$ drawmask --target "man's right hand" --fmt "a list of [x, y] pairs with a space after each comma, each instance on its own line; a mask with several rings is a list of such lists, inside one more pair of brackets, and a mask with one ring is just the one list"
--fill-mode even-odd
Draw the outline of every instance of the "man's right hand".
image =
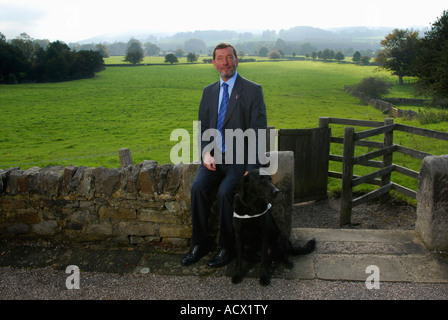
[[206, 168], [211, 171], [216, 171], [216, 165], [215, 161], [213, 157], [210, 153], [211, 152], [205, 152], [203, 156], [203, 163]]

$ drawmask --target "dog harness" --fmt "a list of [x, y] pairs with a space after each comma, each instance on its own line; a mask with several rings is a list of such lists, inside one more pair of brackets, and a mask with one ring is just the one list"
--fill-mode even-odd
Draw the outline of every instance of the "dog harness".
[[253, 215], [241, 215], [237, 214], [234, 210], [233, 217], [241, 219], [245, 219], [256, 218], [261, 216], [265, 214], [272, 206], [269, 202], [265, 211], [259, 214]]

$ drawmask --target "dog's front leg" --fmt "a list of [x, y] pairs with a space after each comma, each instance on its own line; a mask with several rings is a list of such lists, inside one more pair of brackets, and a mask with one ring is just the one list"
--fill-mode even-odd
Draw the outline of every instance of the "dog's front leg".
[[236, 237], [235, 241], [236, 257], [236, 263], [235, 272], [232, 278], [232, 282], [233, 284], [237, 284], [241, 282], [243, 278], [243, 242], [240, 236], [238, 236], [238, 231]]
[[264, 286], [268, 286], [270, 284], [271, 276], [270, 263], [269, 258], [269, 254], [268, 249], [269, 251], [268, 240], [268, 236], [265, 234], [262, 241], [263, 241], [262, 246], [261, 265], [260, 284]]

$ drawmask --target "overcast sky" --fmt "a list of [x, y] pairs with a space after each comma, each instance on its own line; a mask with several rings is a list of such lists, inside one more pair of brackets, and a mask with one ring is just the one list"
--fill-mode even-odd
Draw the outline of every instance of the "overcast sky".
[[185, 0], [148, 0], [144, 1], [130, 0], [111, 1], [99, 0], [0, 0], [0, 31], [11, 39], [24, 32], [37, 39], [61, 40], [67, 42], [73, 42], [108, 33], [122, 32], [128, 30], [144, 30], [155, 33], [203, 30], [273, 30], [288, 29], [295, 26], [310, 26], [322, 28], [353, 26], [362, 26], [377, 27], [381, 26], [403, 28], [415, 26], [429, 27], [448, 7], [447, 0], [412, 1], [406, 0], [374, 0], [370, 1], [356, 0], [308, 0], [304, 1], [292, 0], [235, 0], [231, 1]]

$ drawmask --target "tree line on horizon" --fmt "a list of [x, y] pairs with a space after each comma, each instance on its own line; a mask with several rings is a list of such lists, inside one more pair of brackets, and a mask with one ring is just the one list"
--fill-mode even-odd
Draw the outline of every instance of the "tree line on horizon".
[[[283, 55], [294, 56], [311, 56], [313, 52], [317, 53], [322, 52], [327, 49], [336, 52], [340, 52], [347, 56], [352, 56], [356, 52], [360, 52], [362, 56], [368, 56], [373, 59], [379, 52], [379, 50], [357, 48], [356, 50], [349, 44], [345, 46], [338, 46], [323, 42], [318, 45], [314, 45], [310, 42], [292, 41], [285, 41], [280, 38], [272, 41], [261, 41], [239, 42], [234, 44], [238, 51], [240, 56], [249, 55], [267, 57], [270, 51], [277, 50]], [[198, 55], [211, 55], [215, 44], [209, 47], [203, 39], [192, 38], [167, 48], [168, 47], [149, 41], [145, 42], [132, 38], [127, 42], [102, 43], [100, 44], [92, 43], [88, 44], [70, 43], [67, 45], [76, 51], [83, 50], [99, 50], [98, 47], [101, 46], [101, 51], [107, 53], [102, 57], [115, 56], [126, 56], [131, 41], [140, 42], [146, 56], [164, 56], [169, 53], [175, 54], [178, 58], [186, 56], [189, 52]]]
[[[128, 42], [124, 61], [129, 62], [135, 65], [142, 62], [145, 56], [156, 56], [161, 54], [160, 48], [151, 43], [142, 44], [138, 39], [132, 39]], [[261, 57], [266, 57], [270, 59], [282, 59], [286, 57], [286, 54], [283, 48], [286, 42], [277, 40], [275, 49], [270, 50], [267, 46], [261, 47], [254, 55]], [[325, 61], [330, 60], [336, 60], [340, 62], [345, 59], [344, 53], [340, 51], [336, 51], [327, 48], [318, 52], [314, 51], [310, 54], [308, 52], [303, 56], [315, 60], [318, 58]], [[193, 51], [186, 54], [184, 50], [180, 48], [173, 52], [168, 52], [165, 56], [165, 63], [173, 64], [178, 62], [178, 58], [185, 57], [187, 58], [187, 62], [192, 63], [196, 62], [200, 56], [195, 53], [194, 48], [189, 48]], [[368, 55], [363, 55], [357, 50], [352, 57], [353, 62], [358, 64], [369, 65], [371, 57]], [[256, 59], [244, 59], [245, 53], [239, 49], [238, 56], [240, 62], [254, 62]], [[292, 60], [298, 60], [296, 52], [291, 52]], [[206, 59], [202, 59], [204, 63], [211, 63], [212, 59], [204, 58]], [[315, 48], [309, 47], [310, 50]], [[212, 51], [208, 54], [211, 56]], [[238, 51], [239, 46], [236, 46]]]
[[36, 41], [25, 33], [23, 33], [17, 38], [9, 42], [6, 41], [6, 37], [0, 31], [0, 83], [14, 84], [28, 82], [55, 82], [75, 80], [94, 77], [95, 73], [104, 70], [104, 62], [103, 58], [99, 52], [90, 50], [72, 51], [66, 44], [60, 41], [56, 41], [51, 43]]

